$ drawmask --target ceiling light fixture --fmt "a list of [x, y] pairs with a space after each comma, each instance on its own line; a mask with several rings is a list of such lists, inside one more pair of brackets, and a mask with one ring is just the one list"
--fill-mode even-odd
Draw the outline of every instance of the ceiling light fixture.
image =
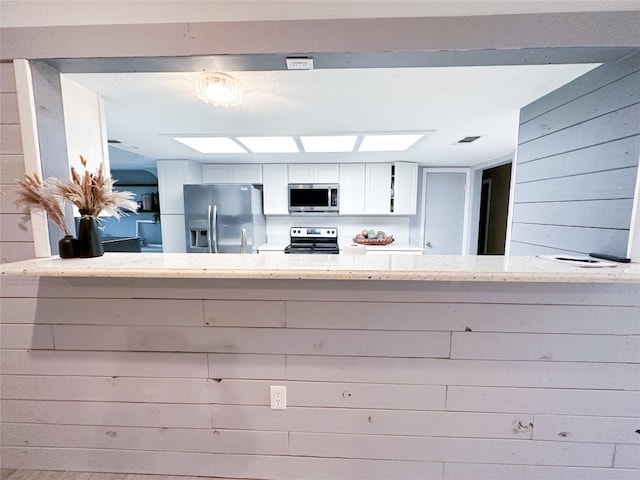
[[195, 87], [196, 95], [206, 103], [212, 104], [217, 106], [228, 107], [241, 105], [243, 97], [243, 86], [238, 80], [226, 74], [217, 72], [214, 73], [204, 72], [197, 77]]
[[345, 135], [341, 136], [335, 135], [327, 135], [325, 136], [300, 136], [305, 152], [309, 153], [328, 152], [352, 152], [358, 135]]
[[247, 150], [230, 138], [226, 137], [174, 137], [175, 140], [201, 153], [216, 154], [247, 153]]
[[293, 137], [284, 136], [282, 137], [236, 137], [237, 140], [253, 153], [299, 153], [299, 149]]
[[392, 135], [386, 134], [381, 135], [365, 135], [359, 148], [360, 152], [393, 151], [405, 151], [413, 145], [425, 135], [423, 134], [396, 134]]

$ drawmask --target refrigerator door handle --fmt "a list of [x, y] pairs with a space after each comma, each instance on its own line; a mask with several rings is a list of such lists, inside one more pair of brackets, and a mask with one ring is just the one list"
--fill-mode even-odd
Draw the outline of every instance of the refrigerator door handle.
[[218, 242], [217, 219], [217, 205], [214, 204], [212, 210], [212, 230], [213, 246], [212, 244], [213, 249], [213, 253], [218, 253]]
[[212, 225], [212, 206], [208, 204], [207, 219], [207, 244], [208, 252], [212, 254], [212, 233], [211, 229]]
[[245, 228], [241, 228], [241, 242], [240, 253], [242, 254], [246, 254], [247, 252], [247, 232]]

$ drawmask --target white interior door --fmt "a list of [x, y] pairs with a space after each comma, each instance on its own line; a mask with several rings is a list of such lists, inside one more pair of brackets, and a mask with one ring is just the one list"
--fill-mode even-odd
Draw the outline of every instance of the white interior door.
[[464, 241], [466, 229], [465, 220], [465, 215], [467, 199], [467, 172], [444, 171], [440, 172], [425, 169], [424, 190], [425, 213], [424, 218], [424, 255], [459, 255], [463, 254]]

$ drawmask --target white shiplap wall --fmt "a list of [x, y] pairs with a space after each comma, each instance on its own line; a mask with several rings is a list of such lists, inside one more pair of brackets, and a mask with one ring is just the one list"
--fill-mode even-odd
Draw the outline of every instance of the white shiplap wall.
[[25, 173], [16, 87], [13, 62], [0, 63], [0, 213], [0, 262], [2, 263], [33, 258], [35, 254], [31, 223], [28, 219], [13, 203], [15, 198], [13, 191], [16, 184], [16, 179], [22, 178]]
[[521, 111], [519, 137], [515, 171], [515, 184], [511, 231], [510, 253], [517, 255], [548, 253], [579, 253], [600, 252], [626, 256], [640, 153], [640, 52], [615, 63], [603, 65], [529, 105]]
[[[1, 278], [1, 412], [2, 467], [276, 479], [584, 479], [637, 479], [640, 474], [640, 315], [640, 285], [376, 282], [179, 280], [36, 278]], [[288, 410], [272, 411], [268, 406], [270, 385], [287, 385]]]

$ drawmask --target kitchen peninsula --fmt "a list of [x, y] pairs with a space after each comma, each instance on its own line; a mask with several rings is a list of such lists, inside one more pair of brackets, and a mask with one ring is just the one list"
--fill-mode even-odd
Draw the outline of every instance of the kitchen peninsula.
[[[581, 268], [533, 257], [439, 257], [404, 255], [223, 255], [106, 253], [103, 257], [88, 259], [45, 258], [0, 265], [2, 374], [3, 468], [18, 468], [291, 480], [374, 478], [433, 479], [495, 478], [632, 479], [640, 473], [640, 445], [636, 431], [640, 412], [640, 264], [600, 268]], [[287, 410], [269, 409], [271, 385], [285, 386]]]
[[75, 277], [189, 278], [246, 279], [384, 280], [445, 281], [584, 282], [640, 283], [640, 264], [618, 264], [607, 262], [608, 267], [592, 268], [582, 268], [531, 256], [437, 256], [380, 254], [372, 255], [321, 255], [317, 256], [293, 255], [251, 255], [229, 254], [224, 255], [154, 254], [130, 254], [113, 252], [101, 257], [90, 259], [62, 259], [55, 257], [30, 260], [2, 265], [2, 275], [19, 275]]

